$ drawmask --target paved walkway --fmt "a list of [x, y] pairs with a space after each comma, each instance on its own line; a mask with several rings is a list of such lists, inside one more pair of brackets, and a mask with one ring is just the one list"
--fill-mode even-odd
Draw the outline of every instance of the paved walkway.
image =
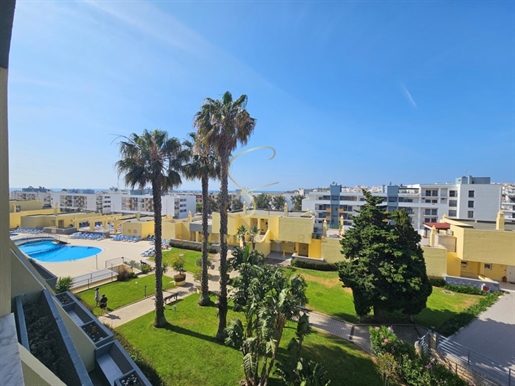
[[[155, 296], [149, 296], [142, 300], [112, 311], [108, 314], [97, 317], [102, 323], [112, 328], [115, 328], [123, 324], [131, 321], [151, 312], [155, 309]], [[186, 285], [163, 291], [163, 296], [166, 297], [173, 294], [177, 294], [177, 299], [182, 299], [192, 294], [196, 294], [196, 286], [200, 285], [200, 282], [195, 282], [192, 274], [186, 271]], [[212, 276], [211, 280], [209, 280], [209, 290], [212, 292], [219, 292], [219, 287], [218, 278], [219, 278], [217, 269], [212, 270], [210, 268], [208, 271]], [[175, 300], [166, 302], [168, 305], [176, 301]], [[164, 275], [168, 276], [168, 273]]]
[[[370, 352], [370, 341], [368, 329], [369, 325], [357, 325], [350, 323], [313, 311], [308, 311], [310, 319], [310, 324], [314, 327], [335, 336], [354, 343], [365, 351]], [[101, 322], [109, 327], [114, 328], [131, 321], [151, 312], [155, 309], [155, 296], [150, 296], [144, 299], [113, 311], [108, 314], [97, 317]], [[200, 284], [194, 281], [193, 274], [186, 272], [186, 285], [168, 290], [164, 291], [163, 296], [166, 297], [172, 294], [176, 294], [179, 300], [196, 293], [196, 286]], [[399, 336], [399, 338], [413, 342], [426, 331], [416, 331], [415, 327], [411, 325], [409, 326], [394, 326], [395, 331]], [[214, 269], [209, 269], [209, 273], [212, 277], [209, 281], [209, 288], [211, 292], [219, 292], [219, 260], [215, 257], [212, 261], [214, 265]], [[171, 305], [174, 301], [166, 303]]]
[[[498, 363], [505, 368], [510, 368], [515, 375], [515, 291], [508, 290], [500, 299], [464, 328], [456, 334], [449, 338], [449, 342], [455, 342], [462, 346], [466, 346], [466, 349], [470, 350]], [[466, 359], [468, 354], [466, 351], [463, 355]]]

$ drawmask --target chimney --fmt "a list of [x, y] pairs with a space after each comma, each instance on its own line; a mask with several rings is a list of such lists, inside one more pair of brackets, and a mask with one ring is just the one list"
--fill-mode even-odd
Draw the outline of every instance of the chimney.
[[496, 230], [504, 231], [505, 229], [504, 213], [501, 211], [499, 211], [497, 216], [496, 223]]

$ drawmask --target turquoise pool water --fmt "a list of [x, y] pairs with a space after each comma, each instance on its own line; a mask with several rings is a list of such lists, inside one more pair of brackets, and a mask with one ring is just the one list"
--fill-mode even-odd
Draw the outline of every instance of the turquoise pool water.
[[62, 244], [55, 244], [51, 241], [47, 240], [40, 240], [28, 243], [19, 246], [20, 250], [30, 257], [42, 262], [62, 262], [81, 259], [89, 257], [99, 253], [102, 251], [100, 248], [94, 247], [73, 246]]

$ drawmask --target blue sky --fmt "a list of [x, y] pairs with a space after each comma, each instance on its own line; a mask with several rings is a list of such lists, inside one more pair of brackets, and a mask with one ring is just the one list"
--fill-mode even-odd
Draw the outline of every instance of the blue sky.
[[[192, 129], [192, 119], [205, 97], [218, 98], [228, 89], [235, 97], [247, 93], [249, 100], [247, 110], [258, 122], [247, 146], [235, 152], [262, 146], [274, 147], [276, 155], [266, 148], [248, 152], [232, 163], [231, 174], [238, 185], [250, 189], [277, 182], [267, 190], [284, 190], [328, 185], [334, 181], [348, 186], [396, 183], [451, 182], [460, 175], [491, 176], [494, 182], [515, 182], [515, 3], [487, 1], [251, 1], [17, 1], [10, 60], [9, 101], [10, 187], [29, 186], [99, 188], [124, 185], [112, 167], [118, 158], [116, 136], [158, 128], [182, 140]], [[198, 182], [185, 181], [180, 189], [201, 189]]]

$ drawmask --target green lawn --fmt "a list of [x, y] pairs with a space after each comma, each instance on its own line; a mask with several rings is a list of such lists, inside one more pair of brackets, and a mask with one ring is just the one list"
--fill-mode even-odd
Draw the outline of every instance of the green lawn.
[[[216, 386], [237, 385], [242, 377], [242, 357], [240, 352], [215, 342], [214, 336], [218, 322], [214, 305], [210, 307], [201, 307], [196, 304], [197, 296], [190, 296], [178, 302], [176, 312], [170, 306], [166, 306], [166, 317], [170, 324], [166, 329], [156, 329], [152, 327], [154, 315], [151, 313], [121, 326], [116, 329], [132, 346], [138, 352], [137, 356], [152, 364], [166, 385], [195, 385]], [[352, 344], [319, 332], [315, 332], [306, 338], [303, 352], [306, 356], [326, 364], [326, 368], [333, 385], [382, 385], [382, 382], [369, 356]], [[294, 334], [294, 325], [292, 324], [285, 329], [280, 350], [281, 356], [286, 354], [285, 348]], [[270, 385], [280, 385], [279, 381], [275, 378]], [[237, 315], [229, 310], [229, 320]]]
[[415, 322], [429, 328], [433, 327], [437, 329], [447, 320], [454, 316], [456, 314], [463, 311], [472, 305], [476, 303], [481, 299], [481, 295], [474, 295], [452, 292], [452, 294], [444, 293], [444, 288], [433, 287], [433, 291], [427, 302], [427, 308], [414, 317]]
[[195, 263], [197, 259], [201, 258], [201, 252], [189, 250], [173, 247], [171, 250], [163, 252], [163, 262], [170, 264], [169, 271], [173, 272], [173, 268], [171, 266], [171, 262], [181, 254], [182, 254], [185, 261], [184, 270], [193, 273], [197, 267]]
[[[155, 294], [155, 275], [149, 275], [140, 277], [123, 282], [116, 281], [111, 283], [99, 286], [101, 295], [106, 294], [108, 301], [108, 310], [111, 311], [137, 301], [143, 299], [145, 294], [145, 285], [147, 296]], [[88, 305], [95, 315], [100, 315], [100, 308], [95, 306], [94, 293], [96, 287], [81, 292], [75, 295]], [[167, 276], [163, 276], [163, 289], [169, 289], [175, 287], [173, 279]]]
[[308, 284], [306, 293], [308, 300], [307, 308], [312, 310], [345, 320], [352, 323], [357, 323], [359, 320], [355, 312], [352, 294], [350, 289], [343, 288], [338, 276], [338, 272], [332, 271], [321, 271], [298, 268], [286, 268], [293, 273], [302, 275]]
[[[320, 271], [298, 268], [287, 268], [293, 272], [301, 274], [307, 280], [308, 286], [306, 293], [308, 298], [308, 308], [337, 318], [343, 319], [354, 324], [359, 320], [354, 309], [353, 299], [351, 290], [346, 288], [342, 288], [342, 284], [339, 279], [338, 273], [333, 271], [329, 272]], [[442, 288], [437, 287], [433, 287], [433, 292], [427, 302], [427, 307], [419, 314], [414, 317], [416, 323], [428, 328], [435, 327], [436, 329], [449, 319], [459, 312], [463, 311], [480, 300], [480, 296], [458, 293], [454, 293], [450, 294], [444, 293]], [[390, 316], [393, 323], [401, 318], [397, 313]]]

